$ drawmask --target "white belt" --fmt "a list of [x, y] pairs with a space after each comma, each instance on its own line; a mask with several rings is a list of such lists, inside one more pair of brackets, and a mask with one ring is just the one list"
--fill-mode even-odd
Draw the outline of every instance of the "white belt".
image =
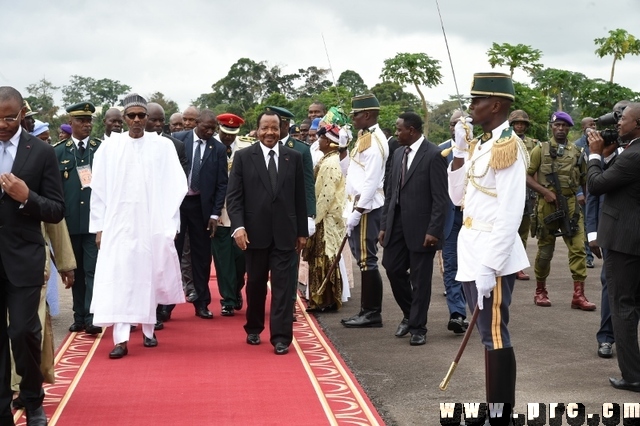
[[471, 218], [472, 217], [466, 217], [463, 222], [463, 226], [467, 228], [467, 229], [471, 229], [483, 232], [491, 232], [494, 224], [479, 221]]

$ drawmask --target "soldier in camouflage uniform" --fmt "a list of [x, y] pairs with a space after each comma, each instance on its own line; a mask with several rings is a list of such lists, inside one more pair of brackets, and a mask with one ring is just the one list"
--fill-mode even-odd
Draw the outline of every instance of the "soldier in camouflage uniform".
[[[539, 144], [539, 140], [524, 136], [530, 125], [529, 115], [524, 110], [515, 110], [509, 115], [508, 122], [518, 136], [523, 141], [529, 155], [531, 155], [533, 148]], [[528, 235], [530, 231], [531, 216], [533, 213], [533, 209], [535, 204], [536, 194], [532, 189], [527, 188], [527, 197], [525, 202], [525, 206], [521, 223], [518, 231], [525, 249], [526, 250]], [[523, 271], [516, 272], [516, 279], [521, 280], [529, 280], [530, 276]]]
[[[551, 123], [553, 137], [550, 141], [541, 143], [532, 150], [530, 166], [527, 171], [527, 186], [539, 193], [532, 226], [538, 239], [538, 249], [534, 268], [537, 282], [534, 303], [539, 306], [551, 306], [546, 287], [546, 280], [550, 272], [550, 263], [554, 252], [556, 237], [561, 235], [568, 249], [569, 266], [574, 282], [574, 293], [570, 308], [591, 311], [596, 309], [595, 305], [587, 300], [584, 294], [584, 282], [586, 278], [586, 255], [584, 245], [584, 228], [581, 210], [577, 203], [584, 204], [584, 195], [578, 195], [586, 185], [586, 165], [582, 158], [583, 152], [567, 139], [568, 133], [574, 122], [568, 114], [562, 111], [552, 114]], [[544, 221], [561, 208], [555, 188], [548, 178], [554, 171], [560, 184], [561, 194], [566, 197], [568, 209], [565, 215], [571, 225], [567, 228], [562, 226], [563, 218]]]

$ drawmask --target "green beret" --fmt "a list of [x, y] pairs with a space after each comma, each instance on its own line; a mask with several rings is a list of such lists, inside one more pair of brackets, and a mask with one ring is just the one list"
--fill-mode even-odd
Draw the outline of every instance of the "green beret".
[[274, 112], [279, 115], [281, 119], [290, 120], [294, 118], [294, 114], [285, 108], [273, 106], [267, 106], [265, 111], [270, 111]]
[[352, 98], [351, 103], [352, 109], [351, 114], [367, 110], [380, 110], [380, 106], [379, 102], [376, 97], [372, 94], [367, 94], [363, 95], [360, 95]]
[[489, 72], [491, 73], [475, 73], [473, 79], [471, 91], [471, 97], [489, 97], [491, 96], [507, 98], [514, 102], [515, 98], [515, 93], [513, 83], [511, 77], [506, 74]]
[[66, 110], [69, 115], [73, 117], [88, 116], [92, 116], [93, 113], [95, 113], [95, 107], [92, 103], [88, 102], [83, 102], [67, 107]]

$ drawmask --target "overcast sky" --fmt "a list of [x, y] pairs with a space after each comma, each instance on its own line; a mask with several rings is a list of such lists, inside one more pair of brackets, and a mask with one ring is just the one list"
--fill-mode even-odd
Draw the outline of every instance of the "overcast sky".
[[[118, 80], [144, 96], [160, 91], [184, 108], [202, 93], [210, 92], [212, 84], [226, 75], [231, 65], [243, 57], [281, 66], [286, 74], [312, 65], [329, 68], [322, 38], [323, 34], [336, 80], [342, 71], [350, 69], [359, 73], [369, 87], [378, 83], [383, 61], [399, 52], [423, 52], [440, 60], [444, 77], [442, 85], [424, 91], [428, 101], [439, 102], [456, 92], [438, 15], [435, 0], [241, 0], [233, 1], [205, 0], [128, 0], [21, 0], [2, 2], [2, 23], [0, 31], [0, 85], [12, 85], [26, 95], [26, 86], [45, 78], [58, 86], [67, 85], [71, 75]], [[597, 58], [593, 38], [608, 36], [608, 30], [622, 28], [639, 37], [640, 0], [483, 0], [439, 0], [460, 92], [468, 94], [473, 73], [491, 70], [485, 53], [492, 43], [528, 44], [543, 51], [543, 66], [582, 72], [589, 77], [608, 80], [612, 57]], [[617, 64], [614, 81], [640, 93], [640, 57], [630, 56]], [[528, 83], [526, 75], [516, 72], [514, 79]]]

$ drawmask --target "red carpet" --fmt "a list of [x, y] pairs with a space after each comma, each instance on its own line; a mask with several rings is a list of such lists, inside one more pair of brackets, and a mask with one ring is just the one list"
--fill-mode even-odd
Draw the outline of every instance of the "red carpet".
[[[342, 424], [373, 425], [384, 424], [373, 406], [313, 318], [306, 314], [302, 303], [298, 301], [298, 320], [294, 325], [294, 341], [287, 356], [276, 356], [268, 339], [268, 329], [262, 332], [262, 345], [252, 346], [245, 344], [244, 309], [232, 317], [220, 317], [217, 286], [212, 282], [213, 303], [209, 306], [216, 317], [212, 320], [196, 318], [191, 304], [177, 306], [170, 321], [165, 324], [165, 329], [157, 332], [159, 344], [156, 348], [143, 348], [140, 327], [132, 333], [129, 343], [129, 355], [119, 360], [109, 360], [108, 354], [114, 346], [110, 328], [97, 339], [82, 333], [69, 335], [59, 350], [56, 360], [57, 383], [46, 387], [45, 409], [51, 425], [73, 426], [78, 425], [306, 425]], [[16, 424], [24, 424], [23, 412], [16, 412]]]

